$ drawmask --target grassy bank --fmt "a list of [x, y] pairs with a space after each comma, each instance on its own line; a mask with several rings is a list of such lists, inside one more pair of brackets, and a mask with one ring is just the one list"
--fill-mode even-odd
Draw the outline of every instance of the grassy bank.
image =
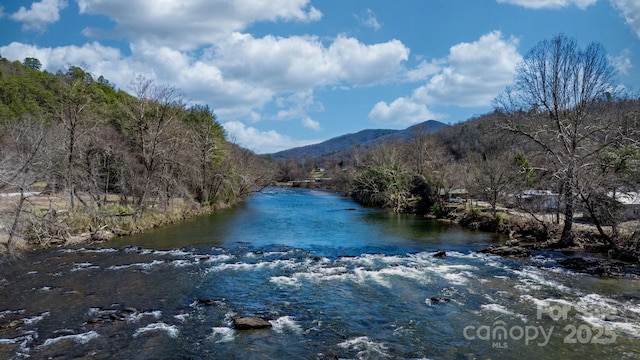
[[[228, 204], [202, 205], [192, 200], [172, 199], [162, 204], [152, 204], [143, 208], [125, 202], [117, 195], [109, 195], [104, 204], [84, 207], [80, 206], [73, 212], [69, 211], [68, 201], [61, 195], [33, 195], [26, 198], [23, 205], [19, 221], [12, 239], [11, 250], [24, 250], [32, 248], [42, 248], [75, 244], [88, 241], [104, 241], [116, 236], [130, 235], [177, 222], [193, 217], [210, 213], [218, 209], [228, 207]], [[0, 251], [8, 251], [9, 232], [15, 217], [16, 207], [19, 201], [20, 196], [5, 196], [0, 199]], [[82, 201], [88, 204], [91, 200], [83, 197]]]

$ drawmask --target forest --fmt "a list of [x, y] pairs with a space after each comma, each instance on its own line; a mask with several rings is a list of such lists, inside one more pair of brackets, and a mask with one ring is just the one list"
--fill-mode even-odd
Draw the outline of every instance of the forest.
[[101, 75], [96, 80], [89, 72], [75, 66], [55, 74], [42, 70], [39, 59], [27, 58], [22, 62], [12, 62], [0, 57], [0, 195], [0, 241], [7, 252], [14, 253], [21, 243], [44, 246], [67, 241], [80, 234], [93, 238], [134, 233], [240, 202], [258, 188], [270, 183], [270, 167], [264, 158], [229, 142], [212, 109], [202, 105], [189, 105], [185, 95], [178, 89], [141, 77], [132, 79], [127, 92], [118, 89]]

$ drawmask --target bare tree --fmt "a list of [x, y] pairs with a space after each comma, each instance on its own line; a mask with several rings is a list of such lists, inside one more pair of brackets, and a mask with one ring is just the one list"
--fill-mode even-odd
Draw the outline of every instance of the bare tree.
[[[157, 185], [154, 178], [162, 172], [164, 166], [169, 164], [171, 156], [170, 147], [176, 138], [172, 132], [172, 125], [178, 119], [179, 115], [184, 108], [183, 100], [184, 96], [180, 90], [171, 86], [154, 84], [153, 80], [139, 76], [132, 82], [131, 87], [138, 99], [133, 99], [124, 107], [129, 118], [128, 131], [140, 156], [143, 172], [137, 201], [139, 206], [144, 206], [153, 186]], [[156, 187], [155, 191], [161, 191]]]
[[408, 161], [413, 172], [424, 177], [429, 162], [433, 160], [430, 155], [433, 151], [434, 147], [434, 143], [433, 136], [423, 128], [416, 128], [412, 131], [411, 136], [406, 145], [406, 149]]
[[596, 43], [589, 44], [584, 50], [580, 49], [574, 40], [563, 35], [558, 35], [550, 40], [545, 40], [539, 43], [527, 54], [517, 70], [514, 86], [497, 99], [497, 104], [506, 116], [505, 128], [524, 137], [535, 144], [546, 154], [555, 177], [563, 188], [564, 223], [559, 246], [569, 246], [573, 244], [572, 225], [576, 206], [577, 176], [592, 165], [591, 159], [603, 148], [615, 142], [616, 122], [597, 115], [604, 107], [599, 105], [616, 87], [614, 81], [615, 72], [608, 59], [607, 54], [602, 46]]
[[197, 161], [191, 161], [195, 166], [190, 167], [194, 169], [197, 186], [195, 190], [196, 198], [199, 202], [213, 202], [217, 194], [221, 180], [221, 178], [215, 176], [213, 166], [218, 165], [225, 153], [226, 148], [225, 145], [224, 130], [217, 120], [215, 115], [208, 106], [204, 106], [196, 105], [187, 110], [187, 114], [186, 121], [191, 142], [190, 147], [192, 147]]
[[[18, 236], [21, 216], [24, 210], [25, 203], [31, 195], [29, 188], [36, 179], [38, 171], [34, 171], [38, 166], [38, 162], [46, 137], [46, 127], [41, 119], [23, 119], [22, 121], [9, 125], [0, 136], [0, 178], [0, 192], [17, 190], [19, 193], [17, 202], [15, 203], [11, 223], [8, 229], [8, 237], [5, 247], [11, 255], [14, 251], [14, 239]], [[11, 201], [7, 198], [7, 202]]]
[[272, 183], [277, 173], [268, 160], [255, 154], [249, 150], [232, 143], [227, 143], [227, 149], [228, 153], [226, 160], [217, 171], [219, 175], [223, 180], [222, 186], [227, 193], [226, 200], [230, 203], [235, 203], [245, 198], [250, 194], [254, 192], [260, 191]]
[[64, 170], [62, 176], [65, 180], [65, 186], [68, 196], [70, 211], [74, 212], [78, 177], [77, 171], [78, 153], [78, 142], [84, 130], [83, 127], [90, 112], [89, 109], [91, 99], [89, 95], [89, 86], [92, 80], [89, 74], [79, 67], [72, 67], [63, 77], [59, 94], [59, 105], [56, 116], [65, 129], [66, 135], [65, 143], [66, 155]]
[[476, 194], [480, 194], [490, 205], [495, 217], [498, 203], [506, 199], [516, 191], [517, 178], [521, 177], [520, 168], [516, 162], [515, 155], [509, 151], [503, 151], [496, 153], [478, 153], [471, 157], [468, 161], [470, 176], [469, 188]]
[[405, 164], [405, 144], [399, 141], [375, 146], [369, 149], [364, 157], [356, 175], [353, 180], [352, 196], [358, 201], [366, 205], [387, 207], [396, 212], [403, 212], [411, 210], [413, 198], [411, 192], [411, 188], [413, 177]]

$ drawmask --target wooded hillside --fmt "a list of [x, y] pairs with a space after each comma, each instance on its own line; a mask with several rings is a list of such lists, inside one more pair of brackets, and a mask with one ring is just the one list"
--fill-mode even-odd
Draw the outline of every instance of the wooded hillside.
[[[100, 75], [97, 79], [79, 67], [72, 67], [67, 71], [54, 74], [41, 70], [38, 59], [29, 58], [20, 63], [0, 58], [0, 193], [16, 195], [0, 197], [0, 233], [4, 233], [6, 248], [11, 248], [13, 239], [19, 237], [40, 243], [68, 237], [73, 234], [103, 230], [121, 232], [134, 231], [145, 224], [142, 219], [176, 212], [183, 215], [240, 202], [257, 187], [270, 183], [269, 171], [264, 159], [227, 141], [224, 130], [210, 107], [199, 105], [187, 105], [187, 99], [179, 89], [142, 78], [133, 79], [129, 87], [130, 93], [117, 89]], [[147, 219], [150, 226], [157, 226], [162, 220]], [[49, 201], [43, 203], [43, 195], [34, 197], [35, 193], [47, 194]]]

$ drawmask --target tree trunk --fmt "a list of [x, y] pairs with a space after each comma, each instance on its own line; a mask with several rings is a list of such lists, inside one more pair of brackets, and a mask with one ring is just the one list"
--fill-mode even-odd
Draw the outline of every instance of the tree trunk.
[[20, 185], [20, 199], [16, 208], [14, 219], [13, 223], [9, 231], [9, 237], [7, 241], [6, 246], [8, 253], [13, 255], [13, 240], [18, 228], [19, 220], [26, 197], [24, 193], [24, 188]]
[[565, 203], [564, 216], [564, 224], [560, 240], [557, 246], [564, 247], [574, 246], [572, 229], [574, 213], [575, 204], [574, 200], [573, 187], [573, 169], [569, 168], [565, 177], [564, 190], [564, 199]]
[[70, 125], [68, 126], [69, 134], [68, 143], [67, 166], [67, 184], [66, 184], [68, 192], [70, 211], [72, 214], [75, 209], [74, 197], [75, 193], [75, 183], [73, 179], [73, 170], [75, 150], [75, 123], [73, 123], [73, 120], [70, 120]]

